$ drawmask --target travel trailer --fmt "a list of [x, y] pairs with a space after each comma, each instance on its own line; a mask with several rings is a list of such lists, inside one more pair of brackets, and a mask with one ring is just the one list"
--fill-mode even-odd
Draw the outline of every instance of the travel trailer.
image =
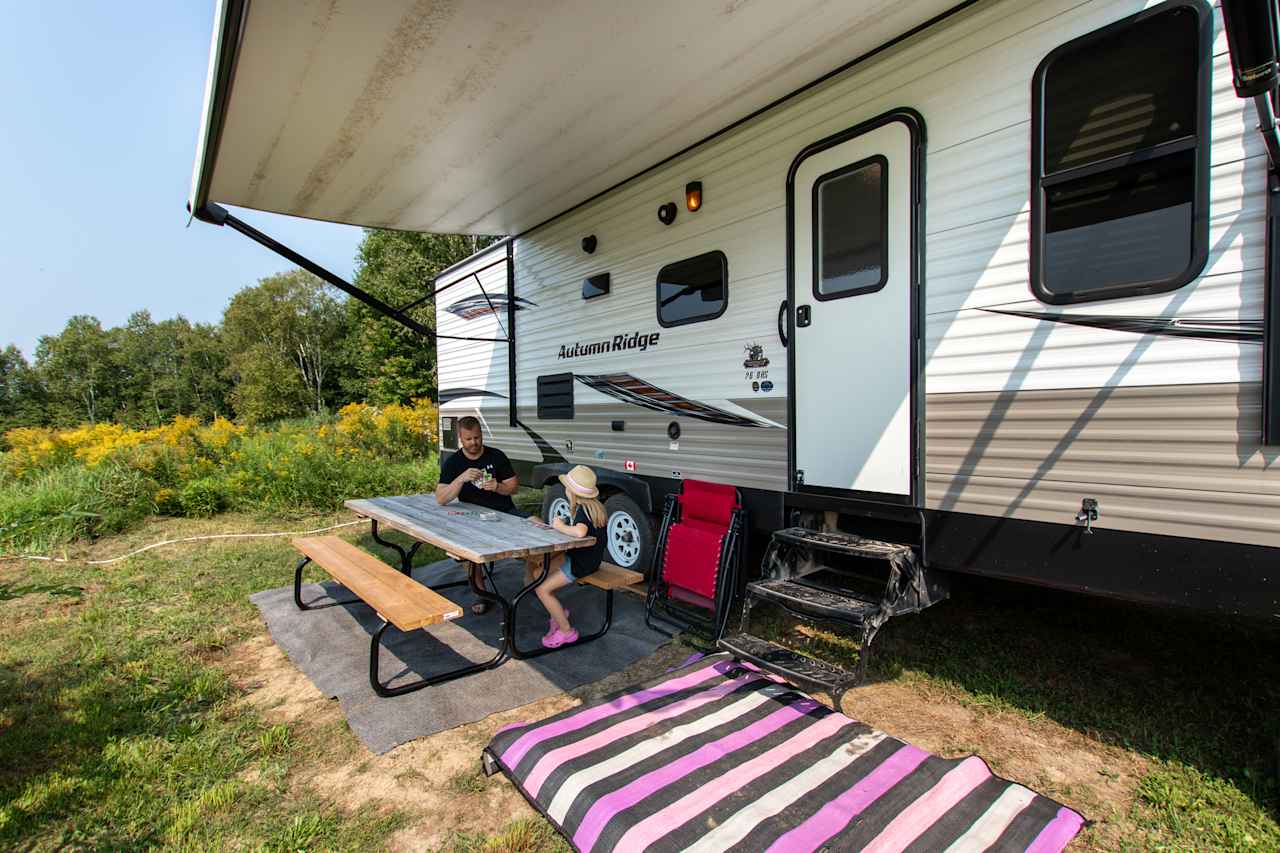
[[[664, 499], [687, 477], [737, 485], [759, 543], [783, 528], [847, 534], [907, 546], [924, 572], [980, 574], [1130, 600], [1272, 619], [1280, 616], [1280, 312], [1273, 216], [1276, 171], [1274, 10], [1271, 3], [1229, 5], [1231, 39], [1221, 9], [1196, 0], [1088, 0], [752, 4], [722, 3], [443, 4], [399, 2], [220, 5], [190, 210], [273, 245], [217, 202], [375, 227], [511, 235], [423, 285], [435, 300], [437, 338], [443, 449], [455, 447], [457, 418], [473, 414], [534, 487], [577, 463], [595, 467], [607, 495], [610, 560], [647, 568]], [[314, 265], [309, 266], [357, 298], [373, 298]], [[561, 510], [554, 486], [545, 508]]]

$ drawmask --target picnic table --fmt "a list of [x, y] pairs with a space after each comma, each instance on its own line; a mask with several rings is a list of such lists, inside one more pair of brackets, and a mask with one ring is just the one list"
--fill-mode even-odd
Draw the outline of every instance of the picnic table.
[[[609, 591], [602, 628], [555, 649], [519, 649], [515, 636], [518, 606], [547, 576], [553, 554], [594, 544], [594, 538], [575, 538], [524, 519], [457, 502], [441, 506], [432, 493], [345, 501], [345, 505], [358, 515], [370, 519], [374, 540], [398, 553], [402, 577], [382, 563], [382, 571], [390, 576], [364, 581], [364, 590], [352, 589], [377, 611], [383, 622], [371, 641], [370, 682], [376, 693], [383, 696], [398, 695], [502, 665], [508, 658], [527, 659], [588, 642], [604, 635], [612, 623], [613, 589], [605, 579], [593, 584]], [[467, 585], [477, 596], [502, 608], [502, 634], [496, 654], [485, 662], [468, 664], [406, 684], [388, 686], [377, 677], [380, 640], [390, 623], [405, 631], [460, 617], [462, 609], [437, 594], [440, 590]], [[351, 584], [334, 571], [334, 566], [381, 561], [334, 537], [332, 542], [294, 540], [305, 557], [295, 575], [295, 602], [300, 609], [309, 609], [298, 593], [302, 567], [308, 560], [318, 563], [350, 588]], [[467, 579], [425, 586], [410, 578], [413, 557], [422, 543], [433, 544], [467, 563]], [[494, 581], [495, 562], [501, 559], [543, 556], [536, 578], [508, 601]], [[416, 541], [408, 550], [379, 536], [380, 527], [395, 529]], [[370, 597], [382, 597], [388, 610], [416, 596], [412, 586], [418, 600], [405, 607], [398, 619], [395, 613], [383, 613]], [[480, 573], [488, 580], [484, 590], [476, 583]], [[346, 557], [339, 553], [335, 544], [346, 546]], [[433, 607], [427, 597], [449, 606]], [[376, 573], [376, 566], [364, 566]]]

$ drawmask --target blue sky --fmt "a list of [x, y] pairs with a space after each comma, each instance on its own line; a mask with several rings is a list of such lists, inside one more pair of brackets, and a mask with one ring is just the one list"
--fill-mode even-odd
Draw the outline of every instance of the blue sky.
[[[39, 336], [58, 333], [72, 314], [93, 314], [106, 326], [121, 325], [132, 312], [146, 308], [157, 321], [180, 314], [197, 321], [217, 321], [230, 297], [241, 288], [289, 266], [284, 260], [230, 229], [193, 222], [188, 229], [185, 208], [200, 119], [214, 4], [213, 0], [148, 1], [129, 4], [80, 2], [61, 4], [3, 2], [4, 27], [0, 27], [0, 280], [0, 347], [16, 343], [31, 361]], [[360, 229], [246, 211], [241, 218], [345, 277], [350, 277]]]

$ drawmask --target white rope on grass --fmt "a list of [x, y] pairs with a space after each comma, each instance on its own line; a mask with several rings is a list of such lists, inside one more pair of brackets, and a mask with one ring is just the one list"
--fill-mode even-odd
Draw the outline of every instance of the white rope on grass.
[[264, 538], [288, 536], [304, 536], [367, 523], [367, 518], [306, 531], [295, 531], [260, 533], [238, 533], [201, 535], [157, 542], [113, 558], [102, 560], [82, 560], [34, 555], [0, 555], [0, 560], [28, 560], [58, 563], [83, 563], [89, 565], [105, 565], [114, 563], [153, 549], [168, 545], [207, 540], [242, 538]]

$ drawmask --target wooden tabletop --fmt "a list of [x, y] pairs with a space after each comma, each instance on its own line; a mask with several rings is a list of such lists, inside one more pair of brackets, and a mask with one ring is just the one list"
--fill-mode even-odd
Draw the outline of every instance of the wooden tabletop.
[[358, 515], [377, 520], [379, 524], [402, 532], [414, 538], [437, 546], [458, 557], [478, 563], [485, 563], [504, 558], [560, 552], [591, 545], [596, 541], [591, 537], [575, 538], [551, 529], [537, 526], [530, 521], [501, 513], [493, 520], [485, 520], [480, 514], [492, 512], [483, 507], [456, 501], [444, 506], [439, 505], [433, 493], [413, 495], [347, 500], [344, 505]]

